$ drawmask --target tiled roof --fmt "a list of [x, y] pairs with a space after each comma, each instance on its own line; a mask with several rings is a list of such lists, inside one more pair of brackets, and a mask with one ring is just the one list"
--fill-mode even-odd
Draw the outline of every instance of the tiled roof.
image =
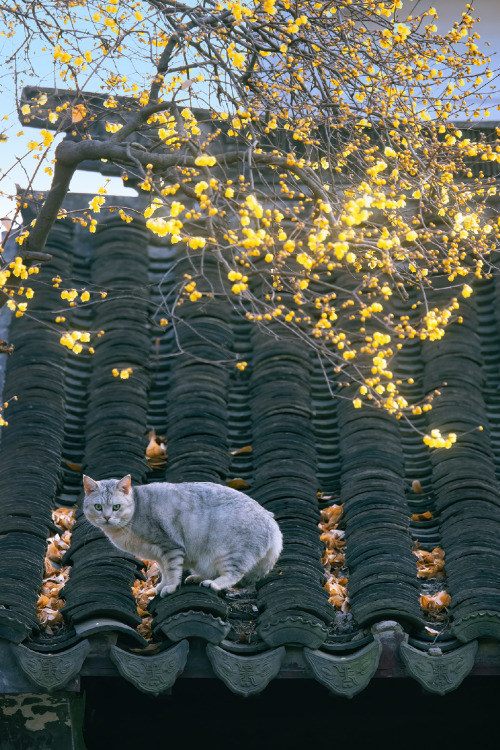
[[[453, 323], [441, 342], [412, 342], [400, 352], [398, 376], [414, 378], [405, 395], [416, 400], [439, 387], [433, 410], [415, 417], [415, 427], [425, 433], [435, 427], [460, 435], [453, 449], [429, 451], [416, 430], [376, 409], [353, 409], [349, 386], [333, 394], [305, 344], [253, 325], [219, 297], [202, 303], [184, 302], [177, 325], [159, 326], [159, 302], [198, 260], [183, 259], [174, 247], [149, 234], [141, 220], [125, 225], [115, 214], [102, 220], [95, 235], [67, 221], [57, 222], [47, 245], [54, 258], [30, 279], [36, 321], [26, 316], [12, 319], [8, 338], [17, 348], [7, 364], [3, 401], [18, 396], [10, 405], [0, 451], [0, 638], [10, 642], [21, 667], [37, 686], [61, 686], [79, 671], [87, 654], [87, 636], [113, 633], [120, 640], [108, 653], [120, 673], [145, 691], [157, 693], [168, 688], [189, 659], [188, 650], [202, 648], [215, 674], [239, 694], [259, 693], [271, 679], [290, 667], [315, 678], [340, 695], [355, 695], [379, 669], [411, 675], [430, 690], [441, 694], [455, 688], [473, 667], [478, 637], [500, 638], [500, 499], [497, 473], [500, 469], [499, 292], [494, 278], [483, 282], [463, 307], [464, 324]], [[275, 514], [284, 534], [284, 551], [274, 571], [251, 592], [240, 598], [190, 586], [152, 604], [153, 632], [163, 649], [155, 655], [138, 655], [128, 649], [145, 645], [135, 628], [140, 622], [131, 588], [143, 565], [117, 549], [78, 512], [65, 562], [72, 568], [64, 593], [64, 626], [51, 637], [39, 632], [36, 609], [47, 539], [52, 530], [51, 508], [81, 501], [81, 470], [97, 479], [132, 474], [134, 484], [160, 480], [225, 482], [238, 477], [248, 483], [247, 492]], [[321, 558], [324, 550], [319, 531], [320, 507], [342, 502], [350, 613], [339, 612], [328, 601]], [[95, 343], [95, 354], [74, 354], [60, 345], [54, 313], [65, 306], [51, 280], [57, 275], [91, 289], [109, 288], [107, 300], [64, 308], [69, 329], [107, 332]], [[414, 543], [424, 550], [445, 549], [446, 577], [437, 581], [418, 579]], [[452, 595], [447, 618], [436, 626], [420, 607], [419, 595], [441, 589]], [[148, 430], [168, 438], [167, 470], [149, 470], [145, 458]], [[134, 370], [127, 381], [112, 376], [112, 368]], [[219, 273], [206, 257], [205, 274], [209, 281]], [[428, 521], [411, 520], [426, 510], [433, 515]], [[236, 360], [249, 362], [244, 372], [235, 367]], [[403, 314], [403, 302], [397, 302], [395, 312]]]

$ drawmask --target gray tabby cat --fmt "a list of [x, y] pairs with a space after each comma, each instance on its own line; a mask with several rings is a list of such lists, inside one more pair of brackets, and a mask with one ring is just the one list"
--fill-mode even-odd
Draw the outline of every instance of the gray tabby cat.
[[192, 573], [185, 579], [185, 583], [198, 583], [216, 590], [226, 589], [238, 583], [245, 585], [256, 582], [270, 572], [282, 551], [282, 534], [272, 514], [247, 495], [231, 488], [208, 482], [156, 483], [132, 488], [130, 474], [120, 480], [112, 479], [96, 481], [84, 475], [83, 479], [85, 492], [83, 511], [89, 521], [104, 532], [116, 547], [146, 560], [155, 560], [160, 568], [162, 578], [155, 591], [163, 597], [175, 591], [181, 583], [183, 567]]

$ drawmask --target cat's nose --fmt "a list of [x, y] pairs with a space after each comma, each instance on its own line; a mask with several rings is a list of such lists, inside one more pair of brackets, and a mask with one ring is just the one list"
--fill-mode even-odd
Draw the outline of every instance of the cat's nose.
[[103, 515], [103, 518], [107, 521], [109, 521], [111, 517], [111, 515]]

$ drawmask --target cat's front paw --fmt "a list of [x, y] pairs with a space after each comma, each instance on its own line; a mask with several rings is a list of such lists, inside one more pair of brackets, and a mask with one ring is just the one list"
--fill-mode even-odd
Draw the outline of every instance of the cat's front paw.
[[200, 582], [200, 585], [205, 587], [210, 588], [215, 591], [217, 591], [221, 590], [221, 589], [215, 581], [210, 579], [205, 579]]
[[172, 593], [177, 589], [177, 585], [171, 585], [159, 583], [156, 587], [155, 591], [156, 595], [161, 595], [159, 596], [163, 598]]

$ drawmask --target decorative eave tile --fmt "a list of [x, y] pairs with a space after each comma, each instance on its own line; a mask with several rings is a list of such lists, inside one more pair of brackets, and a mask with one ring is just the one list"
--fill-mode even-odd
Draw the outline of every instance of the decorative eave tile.
[[382, 649], [380, 641], [374, 640], [373, 642], [353, 653], [343, 656], [335, 656], [316, 650], [304, 649], [304, 656], [314, 675], [315, 679], [324, 685], [335, 694], [350, 698], [360, 692], [366, 687], [377, 670]]
[[66, 651], [55, 654], [45, 654], [34, 651], [20, 644], [11, 647], [20, 668], [32, 683], [38, 688], [49, 691], [61, 689], [71, 680], [77, 676], [89, 651], [89, 642], [84, 640]]
[[429, 692], [443, 695], [457, 688], [469, 673], [474, 665], [474, 659], [478, 646], [477, 640], [466, 645], [447, 653], [442, 653], [440, 648], [431, 648], [426, 653], [404, 642], [400, 646], [400, 653], [409, 673]]
[[217, 646], [208, 644], [206, 651], [215, 673], [227, 686], [232, 692], [245, 697], [260, 693], [279, 672], [285, 653], [285, 648], [281, 647], [252, 655], [244, 656], [237, 655]]
[[111, 659], [117, 667], [121, 675], [129, 681], [142, 692], [155, 695], [159, 695], [172, 687], [178, 677], [182, 672], [185, 666], [189, 650], [189, 644], [187, 640], [182, 640], [174, 646], [165, 650], [158, 654], [149, 656], [133, 654], [114, 645], [111, 646], [110, 653]]

